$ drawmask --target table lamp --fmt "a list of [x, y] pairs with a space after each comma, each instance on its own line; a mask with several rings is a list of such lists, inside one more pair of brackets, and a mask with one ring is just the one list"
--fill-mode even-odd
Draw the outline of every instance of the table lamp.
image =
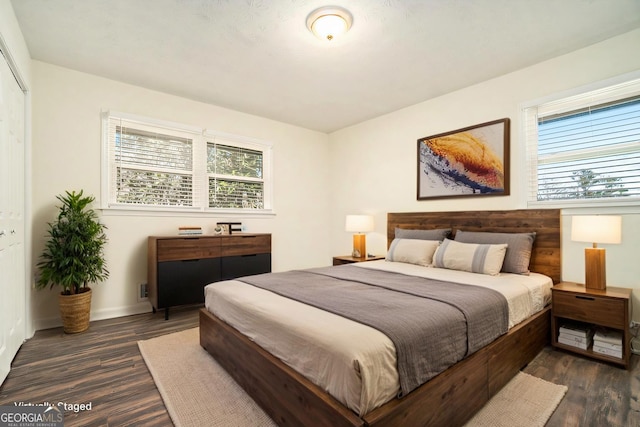
[[345, 230], [349, 232], [354, 232], [353, 241], [353, 249], [352, 256], [355, 258], [367, 258], [366, 245], [366, 235], [362, 233], [372, 231], [374, 228], [373, 217], [368, 215], [346, 215], [346, 221]]
[[593, 248], [585, 248], [585, 288], [602, 290], [606, 289], [606, 253], [604, 248], [598, 248], [597, 243], [612, 244], [617, 244], [621, 243], [621, 216], [610, 216], [600, 215], [590, 216], [587, 215], [583, 216], [573, 216], [572, 220], [571, 237], [572, 241], [589, 242], [593, 244]]

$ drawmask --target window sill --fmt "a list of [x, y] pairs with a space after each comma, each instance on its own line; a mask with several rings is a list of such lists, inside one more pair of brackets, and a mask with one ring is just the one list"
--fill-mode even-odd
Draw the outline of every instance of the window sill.
[[630, 208], [636, 210], [640, 209], [640, 198], [630, 198], [626, 200], [619, 199], [611, 200], [606, 199], [582, 200], [543, 201], [531, 201], [527, 202], [527, 208], [540, 208], [581, 209], [610, 209], [608, 208], [619, 210], [619, 208]]
[[240, 217], [245, 218], [259, 218], [272, 217], [276, 215], [275, 211], [271, 210], [250, 211], [244, 210], [198, 210], [174, 208], [161, 209], [136, 207], [137, 208], [123, 207], [105, 207], [98, 209], [104, 216], [132, 216], [155, 217], [179, 217], [202, 218], [236, 218]]

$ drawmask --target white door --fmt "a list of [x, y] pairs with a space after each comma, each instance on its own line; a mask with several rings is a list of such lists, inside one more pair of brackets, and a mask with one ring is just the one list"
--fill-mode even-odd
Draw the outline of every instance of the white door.
[[24, 140], [25, 130], [24, 95], [12, 73], [4, 57], [0, 54], [0, 384], [4, 381], [10, 369], [10, 364], [25, 338], [25, 306], [26, 278], [25, 253], [25, 220], [24, 216], [25, 188], [25, 158]]

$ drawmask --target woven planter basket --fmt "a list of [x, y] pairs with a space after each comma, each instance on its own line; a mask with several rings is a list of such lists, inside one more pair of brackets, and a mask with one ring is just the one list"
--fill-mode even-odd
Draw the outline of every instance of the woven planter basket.
[[89, 328], [91, 302], [92, 292], [90, 288], [88, 291], [72, 295], [67, 295], [59, 294], [59, 307], [61, 315], [64, 332], [70, 334], [82, 332]]

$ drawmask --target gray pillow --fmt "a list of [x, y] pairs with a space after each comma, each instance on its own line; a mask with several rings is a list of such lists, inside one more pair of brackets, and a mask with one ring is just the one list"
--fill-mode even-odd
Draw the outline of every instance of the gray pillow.
[[409, 239], [432, 240], [436, 240], [441, 241], [448, 237], [451, 232], [451, 229], [434, 229], [430, 230], [412, 229], [403, 229], [395, 227], [395, 239]]
[[457, 230], [455, 237], [455, 241], [466, 243], [487, 244], [506, 244], [508, 245], [502, 268], [503, 272], [522, 274], [529, 274], [529, 264], [532, 252], [532, 248], [536, 234], [535, 232], [525, 233], [504, 233], [482, 232], [473, 232]]

